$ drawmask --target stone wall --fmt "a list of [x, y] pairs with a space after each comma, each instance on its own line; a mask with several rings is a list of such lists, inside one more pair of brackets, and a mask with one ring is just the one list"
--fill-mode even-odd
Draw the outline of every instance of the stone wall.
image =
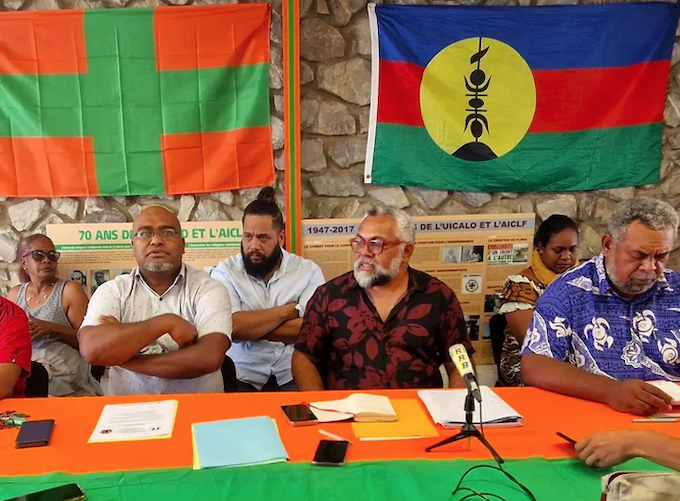
[[[600, 237], [617, 201], [645, 195], [664, 199], [678, 207], [680, 203], [680, 63], [680, 47], [676, 42], [666, 107], [661, 182], [656, 185], [591, 192], [555, 193], [472, 193], [367, 185], [362, 183], [370, 98], [370, 35], [365, 0], [301, 0], [301, 37], [303, 217], [328, 218], [358, 217], [372, 204], [381, 203], [403, 208], [413, 215], [536, 212], [541, 220], [554, 213], [562, 213], [578, 220], [581, 234], [581, 255], [586, 257], [600, 251]], [[176, 211], [182, 221], [239, 220], [244, 207], [258, 193], [255, 189], [206, 195], [173, 197], [130, 197], [38, 200], [0, 199], [0, 292], [18, 281], [14, 259], [19, 236], [44, 231], [45, 224], [69, 222], [128, 222], [148, 204], [162, 204]], [[269, 0], [273, 7], [272, 29], [271, 100], [273, 140], [279, 201], [283, 203], [282, 148], [283, 144], [282, 97], [281, 0]], [[30, 10], [84, 8], [129, 8], [168, 5], [235, 3], [210, 0], [0, 0], [0, 10]], [[432, 4], [541, 5], [555, 3], [577, 3], [570, 0], [458, 0], [392, 0], [385, 3]], [[680, 265], [680, 250], [672, 254], [672, 264]]]

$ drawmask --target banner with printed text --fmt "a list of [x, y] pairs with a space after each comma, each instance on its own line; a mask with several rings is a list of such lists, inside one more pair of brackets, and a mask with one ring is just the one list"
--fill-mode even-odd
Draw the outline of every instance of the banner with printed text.
[[[121, 274], [129, 273], [131, 269], [137, 266], [132, 250], [132, 223], [111, 223], [109, 224], [60, 224], [47, 226], [47, 236], [51, 238], [61, 255], [58, 271], [61, 278], [79, 281], [89, 297], [102, 283]], [[194, 268], [209, 270], [220, 262], [239, 252], [242, 238], [240, 222], [189, 222], [182, 225], [182, 235], [186, 243], [183, 261]]]

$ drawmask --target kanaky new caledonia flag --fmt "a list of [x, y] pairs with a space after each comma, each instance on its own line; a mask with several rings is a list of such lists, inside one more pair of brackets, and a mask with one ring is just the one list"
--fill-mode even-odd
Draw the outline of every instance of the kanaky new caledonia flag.
[[373, 84], [365, 182], [468, 191], [546, 191], [585, 190], [643, 185], [659, 181], [663, 115], [670, 61], [680, 11], [676, 3], [620, 3], [616, 4], [534, 7], [464, 7], [369, 5], [373, 48]]
[[182, 8], [81, 10], [0, 13], [0, 196], [41, 197], [108, 195], [165, 195], [211, 192], [260, 186], [274, 182], [270, 126], [268, 73], [270, 8], [265, 3]]

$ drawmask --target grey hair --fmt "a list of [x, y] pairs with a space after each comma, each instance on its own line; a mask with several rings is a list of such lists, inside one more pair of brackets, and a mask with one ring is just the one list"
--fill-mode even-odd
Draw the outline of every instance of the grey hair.
[[399, 240], [406, 243], [415, 243], [415, 226], [413, 220], [407, 213], [402, 210], [390, 207], [382, 206], [378, 206], [368, 210], [363, 219], [374, 216], [388, 216], [393, 218], [397, 224], [397, 230], [396, 235]]
[[662, 230], [668, 228], [672, 228], [676, 237], [678, 226], [678, 215], [674, 208], [666, 202], [656, 199], [646, 197], [642, 197], [621, 202], [617, 205], [608, 225], [608, 232], [617, 242], [623, 236], [629, 225], [636, 221], [638, 221], [654, 230]]

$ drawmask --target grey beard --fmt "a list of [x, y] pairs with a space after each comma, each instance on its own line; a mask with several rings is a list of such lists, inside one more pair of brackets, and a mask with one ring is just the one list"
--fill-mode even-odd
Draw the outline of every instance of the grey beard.
[[[389, 268], [385, 269], [376, 262], [372, 260], [364, 258], [357, 259], [354, 264], [354, 278], [362, 289], [369, 289], [376, 286], [384, 285], [392, 281], [397, 275], [403, 260], [403, 256], [401, 252], [391, 261]], [[364, 261], [374, 265], [375, 269], [372, 273], [360, 270], [359, 267]]]
[[605, 269], [608, 279], [620, 293], [635, 295], [641, 294], [651, 289], [656, 283], [656, 274], [649, 287], [642, 289], [638, 287], [631, 287], [628, 282], [619, 282], [616, 278], [616, 266], [613, 260], [605, 262]]
[[154, 273], [161, 273], [171, 271], [175, 266], [171, 263], [144, 263], [144, 270]]

